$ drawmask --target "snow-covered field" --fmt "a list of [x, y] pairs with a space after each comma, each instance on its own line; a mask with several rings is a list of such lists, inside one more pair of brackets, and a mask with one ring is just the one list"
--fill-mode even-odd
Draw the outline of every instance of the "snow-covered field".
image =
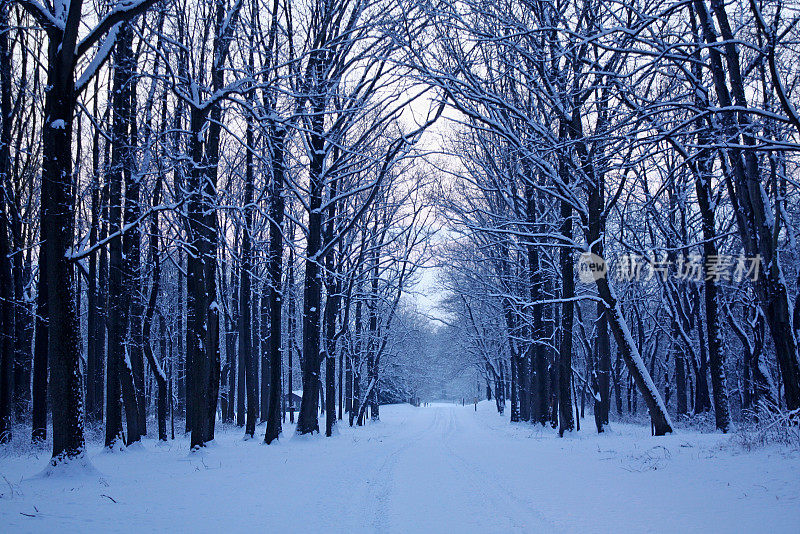
[[49, 477], [37, 476], [47, 464], [47, 454], [0, 457], [0, 532], [145, 532], [166, 530], [204, 532], [444, 532], [453, 534], [467, 532], [800, 532], [800, 456], [772, 447], [745, 453], [724, 435], [683, 432], [663, 438], [652, 438], [647, 427], [615, 424], [601, 437], [589, 429], [560, 440], [551, 429], [511, 424], [484, 401], [478, 408], [441, 404], [418, 408], [405, 405], [381, 407], [381, 423], [354, 430], [342, 425], [336, 437], [295, 438], [288, 426], [279, 445], [264, 446], [260, 439], [243, 442], [239, 428], [219, 428], [216, 443], [201, 453], [189, 453], [186, 438], [162, 447], [147, 439], [142, 447], [114, 454], [93, 446], [88, 456], [97, 472], [63, 473]]

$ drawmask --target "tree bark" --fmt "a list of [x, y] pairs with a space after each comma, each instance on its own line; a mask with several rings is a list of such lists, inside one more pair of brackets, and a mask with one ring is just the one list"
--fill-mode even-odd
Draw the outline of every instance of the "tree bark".
[[634, 341], [615, 295], [606, 278], [599, 278], [596, 282], [599, 294], [606, 307], [609, 324], [614, 334], [618, 349], [618, 354], [624, 360], [630, 375], [647, 404], [654, 427], [655, 435], [659, 436], [672, 432], [672, 424], [662, 399], [646, 368], [639, 351]]
[[[721, 319], [719, 311], [719, 289], [715, 277], [706, 275], [704, 283], [706, 323], [714, 403], [716, 428], [726, 433], [730, 427], [730, 415], [729, 402], [726, 381], [724, 344], [722, 338]], [[710, 173], [698, 172], [695, 177], [697, 197], [702, 219], [703, 243], [703, 254], [707, 263], [719, 257], [715, 241], [716, 233], [714, 212], [711, 202], [712, 197], [710, 189]]]
[[[241, 258], [241, 268], [239, 292], [239, 321], [238, 328], [239, 360], [247, 366], [247, 371], [252, 371], [253, 361], [253, 334], [251, 329], [252, 319], [252, 297], [251, 274], [253, 268], [251, 243], [253, 228], [253, 215], [254, 177], [255, 171], [253, 161], [253, 155], [249, 147], [253, 147], [254, 141], [252, 118], [248, 116], [246, 126], [246, 148], [245, 160], [244, 211], [245, 226], [242, 233]], [[255, 429], [255, 405], [254, 398], [256, 391], [254, 387], [247, 387], [247, 419], [245, 431], [246, 436], [254, 437]], [[250, 386], [255, 386], [254, 380], [256, 377], [248, 372], [246, 377], [240, 376], [240, 395], [237, 406], [237, 420], [241, 427], [244, 422], [244, 402], [243, 387], [245, 382]], [[233, 370], [229, 369], [230, 376], [233, 377]]]
[[[322, 223], [320, 210], [322, 202], [324, 182], [325, 140], [323, 132], [325, 104], [323, 95], [314, 95], [313, 102], [312, 124], [310, 137], [311, 159], [309, 166], [309, 183], [308, 230], [306, 238], [306, 254], [304, 284], [303, 315], [303, 393], [296, 431], [299, 435], [319, 432], [317, 411], [319, 400], [320, 368], [320, 331], [322, 279], [319, 253], [321, 246]], [[320, 59], [311, 58], [314, 63], [310, 68], [316, 91], [322, 91], [321, 83], [324, 68]]]
[[[187, 212], [190, 234], [187, 264], [187, 301], [189, 309], [187, 331], [187, 353], [190, 357], [190, 392], [188, 414], [191, 419], [191, 448], [202, 447], [209, 441], [213, 440], [220, 371], [219, 332], [219, 306], [217, 300], [216, 280], [218, 231], [215, 207], [216, 193], [216, 174], [220, 129], [217, 121], [221, 117], [218, 102], [210, 111], [212, 116], [206, 117], [207, 109], [191, 108], [190, 128], [192, 133], [190, 144], [192, 165], [187, 186], [189, 193]], [[217, 16], [219, 25], [223, 16], [219, 5]], [[203, 130], [207, 130], [206, 140], [203, 135]]]
[[[562, 291], [561, 336], [559, 348], [558, 381], [559, 429], [559, 435], [563, 436], [564, 432], [573, 430], [575, 425], [572, 409], [571, 379], [572, 375], [572, 332], [574, 320], [573, 300], [574, 294], [574, 268], [571, 249], [563, 245], [560, 250], [560, 264], [562, 279]], [[572, 208], [568, 201], [562, 199], [561, 206], [562, 227], [561, 232], [566, 242], [572, 240]]]
[[[74, 225], [74, 196], [72, 192], [72, 126], [76, 102], [72, 44], [50, 34], [48, 49], [48, 90], [46, 94], [42, 141], [43, 163], [42, 168], [40, 254], [46, 269], [39, 274], [46, 279], [47, 355], [50, 374], [50, 397], [52, 401], [53, 429], [53, 464], [83, 455], [85, 449], [84, 436], [82, 375], [80, 371], [80, 333], [78, 312], [75, 307], [73, 262], [67, 258], [72, 244]], [[71, 22], [75, 22], [75, 15], [80, 13], [81, 1], [70, 3], [69, 16]], [[46, 414], [39, 411], [40, 420], [34, 423], [34, 432], [44, 427]], [[38, 394], [42, 396], [44, 388], [40, 385]]]
[[[105, 340], [105, 332], [101, 328], [101, 315], [105, 311], [100, 306], [100, 294], [103, 289], [99, 287], [98, 274], [98, 253], [92, 253], [89, 258], [89, 276], [87, 291], [87, 353], [86, 416], [88, 421], [95, 423], [101, 423], [103, 414], [103, 404], [102, 373], [97, 372], [101, 368], [104, 354], [104, 343], [99, 343], [98, 339], [101, 335]], [[100, 150], [100, 129], [95, 127], [93, 136], [92, 157], [91, 214], [91, 223], [89, 239], [89, 247], [95, 247], [100, 233], [101, 217]], [[94, 115], [98, 117], [98, 104], [95, 98], [94, 109]], [[96, 80], [95, 91], [99, 90], [99, 84]]]
[[[159, 231], [158, 220], [158, 214], [156, 211], [151, 217], [149, 237], [148, 255], [153, 266], [151, 288], [148, 303], [144, 315], [141, 329], [143, 342], [143, 350], [153, 372], [158, 386], [157, 407], [158, 440], [167, 441], [166, 419], [167, 409], [167, 377], [160, 362], [155, 358], [152, 348], [152, 335], [151, 328], [160, 288], [161, 265], [158, 250]], [[153, 200], [153, 205], [157, 205], [160, 200], [162, 180], [162, 176], [159, 174], [155, 188]], [[166, 336], [164, 331], [158, 332], [162, 339]], [[163, 360], [164, 353], [162, 345], [161, 355]]]
[[286, 131], [273, 124], [271, 143], [272, 174], [270, 185], [270, 211], [269, 254], [267, 265], [267, 273], [269, 308], [269, 375], [270, 385], [265, 442], [269, 444], [281, 435], [281, 404], [282, 324], [282, 273], [283, 251], [283, 221], [285, 206], [283, 191], [284, 183], [284, 142]]
[[115, 55], [112, 96], [112, 111], [113, 119], [111, 149], [111, 163], [108, 174], [110, 188], [109, 207], [109, 232], [115, 236], [109, 243], [109, 304], [107, 385], [106, 434], [105, 445], [111, 448], [118, 438], [122, 438], [120, 396], [121, 391], [125, 408], [127, 427], [127, 445], [140, 439], [139, 413], [126, 340], [129, 326], [130, 296], [130, 287], [133, 283], [128, 271], [125, 258], [126, 251], [125, 240], [130, 238], [121, 235], [124, 224], [122, 186], [127, 167], [132, 164], [130, 133], [130, 85], [134, 60], [132, 52], [132, 29], [126, 22], [121, 29]]

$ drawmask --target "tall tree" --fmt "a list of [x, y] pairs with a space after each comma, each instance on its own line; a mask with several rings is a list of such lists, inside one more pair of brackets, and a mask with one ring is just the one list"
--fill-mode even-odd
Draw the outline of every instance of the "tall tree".
[[[53, 464], [84, 455], [82, 374], [79, 369], [80, 351], [79, 318], [75, 304], [73, 280], [74, 268], [69, 252], [73, 241], [74, 197], [72, 190], [72, 129], [77, 96], [87, 85], [113, 48], [119, 31], [119, 25], [145, 11], [155, 0], [114, 4], [109, 13], [102, 17], [83, 39], [77, 40], [82, 21], [83, 0], [74, 0], [68, 3], [57, 2], [46, 8], [35, 2], [20, 0], [21, 4], [48, 34], [47, 68], [48, 89], [45, 100], [45, 121], [42, 128], [43, 154], [41, 204], [42, 251], [40, 255], [40, 275], [46, 279], [48, 334], [48, 360], [50, 371], [50, 392], [53, 403]], [[76, 82], [75, 75], [76, 63], [105, 37], [87, 68]]]

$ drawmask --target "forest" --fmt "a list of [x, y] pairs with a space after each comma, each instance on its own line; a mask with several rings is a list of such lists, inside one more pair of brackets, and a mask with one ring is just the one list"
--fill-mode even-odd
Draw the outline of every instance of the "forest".
[[[402, 453], [415, 442], [442, 453], [441, 463], [392, 470], [392, 478], [448, 465], [482, 489], [490, 475], [463, 474], [455, 434], [479, 444], [500, 438], [520, 456], [538, 457], [518, 443], [526, 431], [552, 448], [620, 439], [621, 450], [664, 447], [671, 459], [681, 447], [741, 446], [764, 466], [785, 470], [787, 499], [798, 499], [797, 464], [783, 461], [800, 449], [800, 81], [800, 4], [786, 0], [0, 0], [0, 471], [32, 473], [30, 455], [47, 457], [45, 476], [118, 460], [134, 469], [133, 451], [167, 447], [207, 465], [221, 443], [257, 442], [263, 470], [279, 454], [353, 456], [375, 438], [399, 445], [384, 463], [410, 461]], [[487, 531], [579, 530], [578, 524], [544, 523], [534, 515]], [[351, 530], [391, 531], [389, 521], [411, 511], [384, 495], [380, 506], [399, 506]], [[781, 532], [799, 515], [782, 507], [771, 514]], [[516, 490], [496, 489], [499, 515]], [[452, 527], [406, 524], [400, 531], [441, 531]], [[312, 480], [325, 468], [300, 467], [298, 477]], [[25, 486], [4, 476], [7, 486], [12, 500]], [[780, 450], [781, 459], [763, 458], [764, 450]], [[413, 428], [420, 436], [400, 446]], [[398, 482], [383, 480], [387, 495]]]

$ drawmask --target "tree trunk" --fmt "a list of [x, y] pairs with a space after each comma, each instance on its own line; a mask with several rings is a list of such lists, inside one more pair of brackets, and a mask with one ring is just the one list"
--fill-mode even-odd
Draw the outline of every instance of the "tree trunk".
[[[596, 343], [597, 365], [594, 370], [599, 397], [595, 398], [594, 409], [595, 422], [598, 433], [602, 433], [609, 420], [610, 404], [611, 362], [611, 350], [608, 323], [605, 307], [602, 303], [598, 303], [596, 314]], [[606, 230], [605, 211], [605, 180], [602, 172], [596, 172], [593, 164], [590, 159], [586, 157], [585, 150], [582, 144], [580, 152], [584, 161], [584, 165], [589, 171], [589, 181], [587, 185], [588, 209], [588, 241], [591, 245], [591, 252], [600, 258], [604, 258], [604, 238]]]
[[[559, 435], [563, 436], [564, 432], [573, 430], [575, 426], [572, 409], [571, 381], [572, 377], [572, 334], [574, 318], [573, 302], [574, 292], [574, 268], [571, 249], [565, 246], [560, 248], [560, 264], [562, 280], [562, 291], [561, 336], [559, 348], [558, 383], [559, 425]], [[572, 207], [566, 199], [561, 201], [561, 212], [562, 222], [561, 233], [567, 243], [572, 239]]]
[[[48, 47], [48, 89], [45, 99], [45, 121], [42, 128], [42, 150], [43, 156], [41, 200], [41, 257], [46, 268], [40, 275], [46, 277], [47, 325], [47, 354], [50, 371], [50, 397], [52, 401], [53, 429], [53, 463], [81, 456], [85, 451], [84, 436], [82, 375], [80, 371], [80, 333], [78, 312], [75, 308], [73, 262], [67, 257], [72, 246], [74, 223], [74, 196], [72, 190], [72, 126], [76, 99], [74, 83], [73, 58], [62, 56], [66, 53], [60, 40], [51, 38]], [[41, 420], [33, 424], [35, 432], [47, 424]], [[43, 395], [44, 387], [40, 386], [38, 394]], [[70, 8], [80, 9], [80, 2]], [[47, 417], [41, 411], [39, 417]]]
[[608, 323], [605, 308], [602, 304], [598, 304], [597, 309], [597, 338], [598, 366], [596, 370], [600, 400], [595, 402], [595, 421], [598, 433], [602, 432], [605, 425], [609, 423], [610, 402], [611, 388], [610, 390], [611, 378], [611, 351], [610, 338], [608, 330]]
[[510, 399], [511, 407], [510, 422], [519, 422], [520, 418], [519, 413], [519, 403], [517, 381], [518, 383], [518, 366], [516, 362], [516, 357], [511, 356], [509, 363], [511, 374], [511, 380]]
[[504, 366], [502, 358], [499, 362], [500, 373], [495, 385], [496, 389], [495, 394], [499, 414], [502, 415], [504, 414], [506, 400], [505, 381], [505, 373]]
[[[287, 389], [289, 396], [289, 403], [290, 423], [294, 423], [294, 413], [295, 409], [293, 392], [294, 384], [294, 367], [293, 363], [294, 359], [296, 338], [296, 303], [295, 288], [294, 265], [294, 251], [290, 246], [287, 263], [287, 289], [289, 293], [287, 308], [288, 317], [287, 318], [287, 340], [288, 364]], [[290, 241], [293, 241], [294, 231], [294, 225], [290, 223]]]
[[[341, 296], [341, 285], [339, 281], [334, 249], [332, 247], [325, 256], [326, 276], [326, 290], [327, 296], [323, 320], [324, 342], [326, 369], [325, 385], [326, 401], [325, 405], [326, 421], [326, 436], [330, 438], [336, 421], [335, 406], [335, 365], [336, 343], [336, 324]], [[328, 244], [332, 242], [334, 235], [337, 204], [335, 200], [329, 200], [330, 205], [327, 214], [325, 234], [325, 243]], [[333, 180], [331, 185], [330, 198], [336, 199], [338, 181]]]
[[269, 255], [267, 265], [267, 273], [269, 308], [269, 367], [270, 393], [268, 401], [267, 426], [265, 434], [265, 442], [269, 444], [281, 435], [281, 406], [282, 322], [282, 303], [283, 221], [285, 206], [283, 193], [284, 181], [284, 148], [285, 130], [273, 126], [271, 142], [272, 176], [271, 175], [270, 230]]
[[11, 100], [11, 53], [8, 43], [9, 26], [8, 21], [8, 6], [4, 3], [0, 8], [0, 87], [0, 140], [0, 443], [6, 443], [11, 440], [12, 404], [14, 385], [15, 357], [14, 343], [16, 326], [14, 304], [14, 293], [10, 258], [10, 244], [8, 223], [6, 201], [10, 196], [5, 187], [11, 183], [8, 177], [11, 170], [10, 150], [12, 109]]
[[125, 361], [130, 361], [126, 356], [126, 339], [128, 331], [130, 302], [128, 298], [131, 293], [125, 286], [132, 283], [126, 272], [124, 239], [121, 232], [124, 225], [122, 209], [123, 203], [122, 184], [126, 166], [130, 164], [129, 111], [130, 103], [129, 87], [131, 76], [132, 51], [131, 46], [132, 32], [130, 25], [126, 24], [121, 28], [116, 50], [113, 78], [112, 101], [113, 120], [111, 148], [111, 164], [108, 172], [109, 190], [109, 233], [116, 236], [109, 241], [108, 356], [106, 387], [106, 427], [105, 446], [114, 447], [117, 440], [122, 438], [122, 430], [120, 396], [124, 398], [128, 432], [127, 444], [139, 440], [139, 415], [130, 367]]
[[[143, 282], [141, 274], [141, 227], [137, 225], [125, 233], [123, 240], [123, 289], [128, 308], [127, 348], [133, 380], [135, 403], [131, 402], [131, 409], [135, 408], [137, 436], [133, 436], [129, 431], [128, 441], [133, 442], [146, 435], [146, 410], [143, 341], [141, 327], [144, 310], [143, 295]], [[140, 197], [140, 179], [135, 152], [138, 144], [137, 103], [137, 60], [132, 49], [133, 31], [131, 26], [125, 32], [125, 38], [121, 40], [127, 47], [124, 69], [126, 79], [122, 88], [127, 100], [123, 118], [128, 128], [127, 138], [120, 139], [123, 143], [123, 173], [125, 184], [124, 209], [124, 222], [128, 223], [138, 220], [141, 214]], [[128, 409], [126, 405], [126, 418]]]
[[[309, 185], [308, 230], [306, 238], [306, 251], [303, 311], [303, 393], [296, 431], [300, 434], [319, 432], [317, 409], [319, 400], [320, 368], [320, 331], [322, 280], [319, 253], [321, 246], [322, 223], [320, 209], [322, 201], [324, 182], [325, 139], [322, 134], [324, 123], [324, 103], [315, 102], [312, 117], [311, 151], [312, 157], [309, 167]], [[322, 72], [315, 72], [315, 76], [322, 76]], [[321, 69], [321, 65], [315, 68]]]
[[[191, 420], [191, 448], [202, 447], [214, 438], [214, 426], [219, 388], [220, 364], [219, 341], [219, 309], [216, 284], [217, 251], [216, 182], [220, 128], [218, 123], [221, 113], [218, 104], [211, 106], [210, 117], [206, 117], [206, 109], [191, 108], [191, 135], [190, 148], [192, 163], [188, 184], [189, 198], [187, 208], [190, 236], [187, 263], [187, 297], [189, 309], [187, 331], [187, 354], [191, 355], [189, 413]], [[221, 20], [221, 6], [216, 17]], [[205, 142], [203, 136], [203, 130], [207, 130]]]
[[269, 292], [269, 282], [265, 280], [261, 288], [261, 293], [259, 301], [260, 307], [260, 312], [258, 318], [259, 323], [258, 332], [258, 342], [255, 346], [259, 347], [258, 353], [258, 367], [260, 371], [259, 382], [260, 388], [259, 401], [257, 413], [261, 422], [265, 422], [267, 417], [269, 396], [270, 394], [270, 371], [269, 348], [270, 326], [269, 315], [270, 311]]
[[[245, 161], [244, 208], [245, 226], [242, 233], [241, 259], [241, 270], [239, 292], [239, 321], [238, 328], [239, 360], [247, 366], [247, 370], [251, 372], [253, 364], [253, 334], [251, 328], [253, 307], [251, 301], [252, 297], [251, 274], [253, 267], [251, 242], [253, 229], [254, 168], [252, 151], [248, 148], [254, 146], [254, 139], [252, 118], [248, 116], [246, 126], [246, 142]], [[240, 427], [244, 422], [244, 401], [243, 388], [245, 381], [249, 387], [255, 385], [255, 376], [247, 373], [248, 377], [243, 376], [244, 367], [240, 365], [239, 399], [237, 405], [237, 420]], [[255, 436], [255, 403], [253, 397], [256, 392], [255, 388], [247, 387], [247, 421], [245, 434], [251, 438]], [[229, 369], [232, 378], [233, 369]]]
[[[704, 319], [702, 315], [698, 313], [697, 319], [698, 323], [699, 353], [699, 364], [695, 364], [695, 372], [696, 376], [695, 381], [696, 385], [695, 392], [695, 413], [699, 414], [711, 410], [711, 403], [709, 393], [707, 376], [708, 374], [708, 353], [706, 340], [707, 332]], [[698, 312], [700, 307], [699, 292], [694, 292], [695, 308]]]
[[338, 353], [338, 409], [337, 420], [343, 420], [344, 406], [343, 395], [344, 393], [343, 372], [345, 353], [342, 349]]
[[[101, 314], [105, 312], [99, 305], [99, 294], [103, 289], [98, 287], [98, 253], [92, 253], [89, 258], [89, 277], [87, 291], [87, 369], [86, 400], [87, 420], [94, 423], [101, 423], [103, 411], [102, 375], [97, 372], [102, 365], [103, 351], [103, 344], [98, 342], [99, 336], [106, 337], [100, 327], [101, 321]], [[89, 247], [95, 247], [100, 231], [101, 206], [100, 163], [100, 129], [95, 127], [93, 137], [92, 164], [91, 205], [91, 223], [89, 239]], [[98, 104], [95, 100], [94, 109], [94, 115], [98, 117]], [[95, 91], [99, 90], [98, 83], [95, 83]]]
[[678, 415], [685, 415], [688, 413], [687, 404], [687, 383], [686, 370], [685, 353], [681, 347], [676, 347], [676, 351], [674, 360], [675, 364], [676, 389], [677, 401], [677, 411]]
[[[161, 365], [155, 357], [152, 348], [152, 334], [151, 329], [160, 287], [161, 265], [158, 251], [159, 229], [157, 211], [151, 217], [149, 236], [148, 256], [153, 267], [150, 294], [146, 310], [144, 314], [141, 331], [141, 336], [144, 344], [143, 349], [158, 384], [157, 407], [158, 440], [167, 441], [166, 421], [167, 407], [167, 377]], [[161, 193], [162, 177], [159, 174], [154, 192], [153, 205], [158, 205]], [[158, 333], [163, 341], [165, 334], [162, 330]], [[164, 354], [164, 344], [162, 343], [161, 351], [162, 361]]]
[[605, 278], [599, 278], [596, 282], [599, 295], [605, 304], [607, 316], [618, 347], [618, 354], [625, 362], [632, 379], [641, 393], [648, 407], [654, 427], [655, 435], [659, 436], [672, 432], [672, 424], [662, 399], [646, 368], [623, 315], [613, 290]]
[[[356, 303], [354, 321], [354, 349], [351, 357], [352, 381], [352, 394], [351, 409], [349, 413], [349, 425], [352, 426], [356, 417], [360, 410], [360, 375], [362, 312], [362, 300], [359, 298]], [[359, 268], [359, 272], [356, 276], [357, 281], [361, 279], [361, 273]], [[360, 420], [357, 425], [361, 425]]]
[[[543, 424], [547, 421], [547, 364], [545, 352], [546, 348], [543, 343], [545, 334], [543, 321], [544, 305], [538, 302], [543, 299], [543, 293], [542, 274], [538, 247], [533, 243], [529, 243], [527, 247], [528, 256], [529, 288], [530, 300], [533, 302], [531, 312], [533, 316], [532, 321], [532, 339], [530, 365], [531, 420]], [[533, 231], [542, 231], [541, 225], [537, 221], [537, 207], [533, 184], [526, 183], [525, 189], [527, 221]], [[491, 391], [487, 387], [487, 392]]]
[[[724, 345], [722, 339], [721, 319], [719, 311], [719, 292], [718, 283], [713, 276], [706, 275], [704, 283], [706, 322], [709, 354], [714, 401], [716, 428], [726, 433], [730, 427], [730, 417], [729, 402], [726, 381]], [[718, 257], [715, 241], [716, 234], [715, 217], [712, 205], [712, 195], [710, 188], [710, 168], [705, 169], [703, 163], [698, 163], [699, 171], [695, 176], [696, 191], [702, 219], [703, 241], [703, 254], [707, 264]]]
[[369, 313], [368, 355], [367, 356], [368, 378], [370, 390], [366, 396], [371, 412], [370, 416], [373, 421], [379, 421], [379, 410], [379, 341], [378, 309], [379, 303], [379, 271], [380, 245], [373, 243], [372, 262], [371, 287]]

